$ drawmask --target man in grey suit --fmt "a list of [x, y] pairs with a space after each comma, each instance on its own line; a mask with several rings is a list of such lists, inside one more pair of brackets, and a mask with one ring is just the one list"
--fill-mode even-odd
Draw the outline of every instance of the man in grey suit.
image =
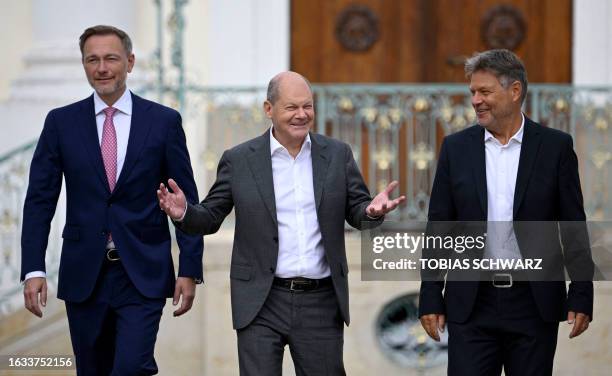
[[211, 234], [217, 231], [228, 214], [235, 206], [236, 224], [230, 274], [233, 327], [237, 329], [240, 375], [281, 375], [284, 346], [289, 345], [297, 375], [344, 375], [343, 352], [343, 323], [349, 324], [347, 268], [344, 235], [344, 220], [356, 228], [373, 227], [382, 223], [384, 215], [399, 205], [405, 198], [390, 199], [389, 194], [398, 184], [394, 182], [372, 200], [347, 144], [310, 132], [314, 119], [314, 108], [311, 88], [307, 80], [296, 72], [282, 72], [270, 80], [264, 111], [274, 126], [264, 134], [226, 151], [219, 162], [216, 181], [205, 199], [198, 205], [188, 205], [181, 190], [171, 178], [168, 183], [172, 193], [161, 183], [158, 193], [161, 208], [172, 218], [180, 229], [190, 234]]

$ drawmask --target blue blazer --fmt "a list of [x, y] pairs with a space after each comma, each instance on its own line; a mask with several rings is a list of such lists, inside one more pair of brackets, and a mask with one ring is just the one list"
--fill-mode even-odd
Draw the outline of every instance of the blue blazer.
[[[514, 222], [537, 221], [586, 221], [578, 171], [578, 163], [571, 136], [560, 131], [542, 126], [525, 117], [524, 133], [519, 160], [513, 207]], [[484, 136], [484, 130], [479, 124], [446, 137], [442, 145], [430, 200], [428, 217], [429, 221], [487, 221], [487, 193]], [[547, 322], [566, 320], [568, 310], [593, 315], [593, 285], [590, 279], [581, 278], [570, 283], [568, 292], [564, 280], [529, 282], [541, 317]], [[479, 285], [478, 281], [442, 281], [422, 281], [420, 291], [419, 316], [434, 313], [445, 313], [448, 321], [461, 323], [467, 321], [474, 306]], [[553, 250], [545, 256], [548, 260], [560, 258], [582, 260], [586, 270], [581, 274], [593, 277], [593, 266], [590, 250], [581, 248], [570, 254], [571, 247], [565, 247], [573, 241], [562, 233], [564, 252], [559, 243], [559, 232], [554, 233], [552, 237], [520, 231], [516, 235], [523, 255], [533, 257], [544, 248]], [[540, 247], [538, 242], [556, 240], [556, 244]], [[588, 245], [588, 239], [581, 243]], [[530, 226], [520, 226], [524, 229]]]
[[[31, 163], [29, 182], [24, 208], [22, 234], [22, 259], [21, 280], [29, 271], [45, 271], [45, 257], [51, 221], [54, 215], [64, 176], [66, 187], [66, 224], [62, 232], [63, 242], [59, 271], [58, 298], [73, 302], [82, 302], [91, 295], [105, 258], [105, 249], [109, 230], [120, 255], [122, 264], [134, 285], [144, 295], [151, 298], [171, 297], [173, 293], [175, 278], [171, 249], [171, 240], [167, 217], [159, 208], [156, 191], [161, 182], [173, 177], [184, 191], [188, 201], [197, 202], [197, 190], [194, 180], [180, 114], [176, 111], [132, 94], [133, 106], [127, 153], [114, 190], [110, 192], [104, 168], [96, 125], [93, 95], [81, 101], [49, 111]], [[199, 236], [189, 236], [177, 230], [176, 236], [180, 251], [178, 276], [202, 279], [203, 239]]]

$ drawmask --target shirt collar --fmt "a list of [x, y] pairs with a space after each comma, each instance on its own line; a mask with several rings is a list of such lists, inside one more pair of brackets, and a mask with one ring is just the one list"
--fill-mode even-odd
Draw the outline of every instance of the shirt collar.
[[[274, 137], [273, 132], [273, 127], [270, 127], [270, 143], [271, 155], [274, 155], [274, 153], [280, 150], [287, 149]], [[310, 147], [311, 143], [311, 141], [309, 133], [306, 136], [305, 140], [302, 145], [300, 151], [304, 149], [305, 145], [306, 146]]]
[[[132, 98], [130, 90], [126, 87], [125, 91], [119, 99], [111, 106], [110, 106], [127, 115], [131, 115], [132, 111]], [[109, 107], [100, 97], [97, 92], [94, 91], [93, 98], [94, 96], [94, 107], [96, 115], [100, 114], [105, 108]]]
[[[514, 140], [520, 144], [522, 143], [523, 133], [524, 135], [524, 130], [525, 118], [523, 113], [521, 113], [522, 119], [521, 126], [519, 130], [512, 136], [508, 143], [509, 143], [513, 140]], [[485, 143], [491, 139], [495, 139], [493, 135], [485, 128], [484, 135], [484, 141]]]

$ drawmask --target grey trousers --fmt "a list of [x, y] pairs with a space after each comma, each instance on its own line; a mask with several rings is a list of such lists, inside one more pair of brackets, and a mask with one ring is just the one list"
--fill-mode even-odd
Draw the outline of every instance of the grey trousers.
[[280, 376], [282, 372], [282, 363], [285, 346], [289, 345], [297, 376], [334, 376], [345, 375], [343, 360], [343, 333], [344, 327], [334, 290], [331, 286], [304, 292], [294, 292], [274, 285], [261, 310], [253, 321], [246, 327], [237, 331], [240, 376]]

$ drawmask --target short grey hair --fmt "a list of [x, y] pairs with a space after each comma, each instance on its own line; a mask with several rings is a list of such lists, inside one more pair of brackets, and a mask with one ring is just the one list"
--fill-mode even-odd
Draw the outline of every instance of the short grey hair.
[[[272, 104], [274, 104], [278, 99], [280, 95], [280, 85], [283, 75], [284, 74], [278, 74], [272, 78], [269, 82], [267, 89], [267, 93], [266, 100]], [[312, 94], [312, 87], [310, 81], [300, 74], [300, 77], [304, 80], [308, 87]]]
[[523, 63], [517, 55], [506, 49], [495, 49], [473, 54], [471, 58], [467, 59], [465, 65], [465, 73], [467, 78], [471, 78], [474, 73], [480, 71], [486, 71], [491, 73], [497, 77], [501, 85], [507, 89], [513, 82], [518, 81], [521, 85], [522, 90], [521, 95], [521, 103], [524, 102], [527, 92], [528, 83], [527, 78], [527, 73]]

